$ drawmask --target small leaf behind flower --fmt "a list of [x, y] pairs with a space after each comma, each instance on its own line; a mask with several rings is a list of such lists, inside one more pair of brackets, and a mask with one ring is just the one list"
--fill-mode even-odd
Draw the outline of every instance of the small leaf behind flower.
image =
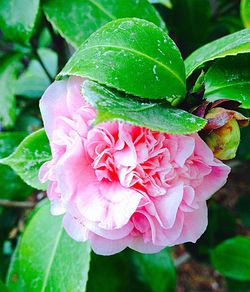
[[236, 57], [231, 57], [224, 59], [219, 60], [211, 66], [205, 76], [205, 98], [213, 102], [220, 99], [226, 98], [236, 100], [242, 103], [240, 107], [248, 109], [250, 108], [250, 72], [249, 68], [250, 60], [250, 54], [244, 54]]
[[172, 107], [168, 102], [154, 102], [144, 101], [140, 99], [126, 95], [113, 89], [108, 88], [92, 81], [85, 81], [83, 85], [83, 95], [88, 102], [96, 108], [97, 112], [97, 116], [95, 122], [97, 124], [108, 121], [114, 121], [118, 120], [128, 122], [135, 125], [151, 129], [152, 130], [174, 134], [184, 134], [196, 132], [202, 129], [205, 125], [206, 121], [183, 110]]
[[15, 151], [15, 152], [6, 158], [0, 160], [0, 163], [10, 166], [27, 184], [37, 189], [44, 190], [47, 188], [46, 184], [41, 184], [38, 178], [38, 173], [41, 166], [44, 162], [48, 161], [51, 157], [50, 147], [45, 131], [42, 129], [33, 133], [24, 139]]
[[245, 29], [218, 39], [205, 45], [198, 49], [194, 52], [185, 60], [186, 72], [186, 76], [189, 77], [193, 72], [195, 70], [206, 62], [214, 60], [214, 59], [223, 58], [227, 56], [233, 55], [233, 56], [244, 53], [250, 53], [250, 27], [249, 29]]

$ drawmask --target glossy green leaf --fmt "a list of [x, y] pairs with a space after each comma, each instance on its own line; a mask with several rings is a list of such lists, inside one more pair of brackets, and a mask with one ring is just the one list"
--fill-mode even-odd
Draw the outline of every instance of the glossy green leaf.
[[[16, 95], [21, 95], [30, 98], [39, 98], [50, 84], [51, 82], [38, 61], [34, 59], [30, 63], [26, 71], [18, 78], [16, 86], [16, 92], [15, 90]], [[49, 49], [45, 48], [38, 49], [38, 53], [43, 63], [48, 71], [52, 77], [56, 77], [58, 61], [57, 54], [53, 51]]]
[[241, 16], [243, 23], [245, 27], [250, 27], [250, 0], [241, 0], [241, 4], [240, 8]]
[[[9, 166], [5, 165], [0, 165], [0, 186], [1, 192], [0, 199], [9, 199], [22, 200], [32, 193], [32, 188], [25, 184], [21, 179]], [[9, 155], [13, 152], [18, 145], [25, 137], [28, 134], [24, 132], [0, 132], [0, 159]]]
[[205, 120], [202, 119], [180, 109], [171, 106], [166, 102], [157, 103], [157, 102], [142, 101], [135, 97], [125, 96], [120, 92], [110, 89], [92, 81], [85, 81], [83, 85], [83, 95], [87, 101], [95, 107], [97, 111], [97, 116], [95, 122], [97, 124], [107, 121], [125, 121], [135, 125], [162, 132], [180, 134], [196, 132], [205, 126]]
[[34, 32], [36, 22], [39, 16], [39, 10], [40, 0], [0, 0], [0, 26], [6, 37], [6, 38], [25, 44], [29, 41]]
[[17, 74], [22, 67], [20, 60], [20, 55], [12, 55], [4, 58], [0, 60], [0, 89], [1, 87], [0, 102], [1, 105], [0, 110], [0, 124], [5, 128], [10, 128], [14, 125], [16, 117], [16, 107], [15, 90]]
[[18, 245], [11, 264], [7, 279], [8, 286], [11, 291], [19, 291], [20, 286], [24, 289], [20, 291], [65, 291], [85, 291], [88, 275], [90, 260], [90, 247], [88, 243], [80, 243], [75, 241], [68, 236], [64, 230], [62, 223], [62, 217], [50, 215], [50, 202], [43, 202], [40, 207], [35, 209], [24, 232]]
[[158, 13], [150, 3], [146, 0], [85, 0], [87, 1], [77, 0], [66, 1], [60, 0], [47, 0], [44, 5], [44, 10], [47, 17], [57, 31], [70, 43], [77, 48], [94, 32], [106, 23], [119, 18], [132, 17], [142, 18], [154, 23], [160, 27], [165, 28], [165, 25]]
[[223, 275], [233, 279], [240, 280], [250, 280], [250, 248], [249, 250], [250, 242], [250, 238], [248, 237], [238, 236], [231, 239], [226, 240], [214, 249], [211, 254], [211, 259], [215, 269], [219, 271]]
[[211, 101], [217, 101], [215, 100], [226, 98], [240, 101], [242, 103], [241, 107], [249, 109], [250, 107], [250, 72], [249, 68], [250, 60], [250, 54], [245, 54], [235, 57], [231, 57], [219, 60], [211, 66], [205, 76], [205, 98]]
[[139, 279], [150, 287], [150, 290], [154, 292], [162, 292], [169, 291], [167, 292], [175, 291], [176, 285], [176, 272], [175, 268], [169, 249], [165, 249], [160, 252], [156, 254], [143, 254], [134, 252], [132, 256], [133, 261], [137, 271]]
[[155, 25], [147, 21], [138, 19], [120, 19], [109, 23], [104, 26], [91, 36], [79, 49], [68, 62], [62, 71], [58, 76], [77, 75], [82, 76], [97, 81], [106, 85], [136, 96], [153, 99], [166, 98], [171, 102], [177, 99], [184, 98], [186, 89], [185, 82], [184, 64], [179, 51], [172, 40], [168, 36], [165, 32]]
[[38, 178], [38, 173], [40, 168], [43, 163], [47, 161], [51, 158], [50, 149], [49, 143], [46, 135], [44, 130], [41, 129], [25, 138], [17, 148], [14, 153], [6, 158], [0, 160], [0, 163], [10, 166], [27, 184], [37, 189], [46, 190], [46, 184], [41, 184]]
[[227, 56], [241, 54], [250, 52], [250, 29], [245, 29], [226, 36], [216, 40], [198, 49], [194, 52], [185, 60], [186, 72], [186, 76], [189, 77], [192, 73], [195, 70], [202, 65], [207, 62], [218, 58], [222, 58]]
[[170, 0], [149, 0], [150, 3], [155, 4], [161, 4], [165, 6], [170, 9], [172, 8], [172, 4]]

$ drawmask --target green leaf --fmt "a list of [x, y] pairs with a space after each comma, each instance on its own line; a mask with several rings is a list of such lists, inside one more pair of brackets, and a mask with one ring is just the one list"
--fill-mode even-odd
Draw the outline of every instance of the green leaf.
[[132, 257], [139, 279], [150, 287], [150, 290], [154, 292], [160, 292], [169, 291], [167, 292], [175, 291], [176, 285], [176, 272], [175, 268], [169, 249], [165, 249], [160, 252], [156, 254], [144, 254], [133, 252]]
[[10, 128], [14, 125], [16, 117], [16, 109], [15, 88], [17, 75], [18, 71], [23, 67], [20, 61], [21, 56], [18, 54], [14, 55], [11, 55], [0, 60], [0, 86], [1, 90], [0, 101], [1, 105], [0, 110], [0, 124], [5, 128]]
[[[40, 64], [37, 60], [32, 60], [29, 65], [26, 71], [21, 75], [17, 81], [16, 88], [16, 92], [15, 90], [16, 95], [21, 95], [30, 98], [39, 98], [50, 84], [51, 83], [47, 75], [44, 71]], [[52, 77], [56, 77], [58, 61], [57, 54], [53, 51], [49, 49], [45, 48], [38, 49], [38, 53], [43, 63], [48, 71]]]
[[[0, 181], [0, 185], [1, 193], [0, 197], [3, 199], [13, 199], [20, 200], [24, 199], [32, 193], [32, 189], [21, 180], [9, 166], [5, 165], [0, 165], [0, 174], [1, 172]], [[0, 158], [6, 157], [12, 153], [18, 145], [24, 138], [28, 134], [24, 132], [0, 132]]]
[[51, 157], [49, 143], [45, 131], [42, 129], [33, 133], [24, 139], [15, 151], [15, 152], [6, 158], [0, 160], [0, 163], [10, 166], [27, 184], [37, 189], [45, 190], [48, 185], [40, 183], [38, 177], [38, 173], [41, 166], [44, 162], [48, 161]]
[[234, 216], [230, 212], [230, 211], [220, 205], [214, 203], [208, 207], [208, 226], [206, 230], [202, 236], [198, 239], [196, 243], [186, 243], [185, 247], [190, 254], [195, 258], [203, 262], [209, 262], [210, 253], [213, 248], [224, 240], [229, 238], [235, 235], [236, 229], [236, 220]]
[[[100, 290], [100, 286], [102, 292], [115, 292], [120, 291], [124, 292], [127, 291], [131, 291], [129, 286], [129, 282], [130, 274], [131, 270], [129, 264], [129, 258], [126, 250], [117, 254], [108, 257], [104, 256], [100, 256], [92, 253], [89, 273], [87, 287], [87, 292], [95, 292]], [[119, 271], [119, 273], [116, 272]]]
[[36, 22], [39, 16], [39, 10], [40, 0], [0, 0], [0, 26], [5, 36], [13, 41], [19, 42], [26, 45], [33, 34], [35, 29]]
[[218, 58], [222, 58], [227, 56], [250, 52], [250, 29], [245, 29], [226, 36], [209, 43], [193, 52], [185, 61], [186, 71], [186, 76], [189, 77], [192, 73], [195, 70], [202, 65], [207, 62]]
[[0, 279], [0, 291], [3, 292], [8, 292], [9, 290], [8, 289]]
[[87, 1], [77, 0], [66, 1], [60, 0], [47, 0], [44, 5], [44, 11], [48, 19], [56, 30], [70, 43], [75, 47], [79, 47], [90, 35], [106, 23], [119, 18], [134, 17], [142, 18], [152, 22], [164, 29], [165, 25], [158, 13], [150, 3], [146, 0], [100, 0], [85, 0]]
[[50, 215], [50, 203], [46, 200], [39, 207], [35, 209], [18, 245], [11, 263], [7, 279], [7, 284], [11, 291], [20, 291], [20, 285], [24, 291], [66, 291], [85, 291], [88, 275], [90, 260], [90, 247], [88, 243], [79, 243], [70, 238], [64, 230], [62, 223], [62, 217]]
[[110, 89], [92, 81], [85, 81], [83, 85], [83, 95], [87, 101], [95, 107], [97, 111], [97, 116], [95, 122], [97, 124], [107, 121], [112, 121], [121, 120], [139, 126], [162, 132], [177, 134], [180, 134], [196, 132], [205, 126], [206, 121], [183, 110], [172, 107], [166, 102], [161, 102], [161, 103], [145, 101], [146, 102], [141, 102], [142, 100], [135, 97], [125, 96], [120, 92]]
[[227, 290], [225, 291], [232, 292], [249, 292], [250, 282], [250, 281], [241, 281], [235, 280], [228, 278], [226, 278], [226, 286]]
[[88, 78], [133, 95], [145, 98], [155, 99], [166, 98], [170, 101], [177, 99], [184, 98], [186, 89], [185, 82], [184, 64], [179, 51], [172, 40], [168, 36], [165, 32], [155, 25], [147, 21], [138, 19], [119, 19], [108, 23], [91, 36], [79, 49], [68, 62], [62, 71], [58, 76], [73, 75], [77, 75]]
[[148, 1], [152, 4], [161, 4], [165, 6], [170, 9], [172, 8], [172, 4], [170, 0], [150, 0]]
[[248, 109], [250, 108], [250, 72], [249, 68], [250, 60], [250, 54], [245, 54], [235, 57], [231, 57], [219, 60], [212, 65], [208, 71], [205, 76], [205, 92], [204, 97], [210, 101], [214, 101], [225, 98], [236, 100], [242, 102], [241, 107]]
[[230, 278], [238, 280], [250, 280], [250, 248], [249, 250], [250, 242], [250, 238], [248, 237], [238, 236], [231, 239], [225, 241], [218, 246], [212, 251], [211, 255], [211, 259], [214, 266], [221, 274]]
[[240, 11], [242, 20], [245, 27], [250, 27], [250, 0], [241, 0]]

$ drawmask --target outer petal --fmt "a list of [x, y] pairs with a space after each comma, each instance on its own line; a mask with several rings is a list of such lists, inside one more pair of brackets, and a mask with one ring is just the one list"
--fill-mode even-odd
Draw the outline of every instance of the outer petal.
[[82, 242], [82, 241], [86, 241], [88, 238], [89, 231], [88, 230], [81, 222], [80, 220], [73, 217], [68, 213], [64, 216], [63, 221], [63, 225], [66, 231], [74, 240]]
[[206, 202], [204, 201], [199, 203], [199, 208], [191, 212], [184, 213], [184, 223], [181, 235], [180, 236], [174, 243], [174, 245], [183, 243], [187, 242], [191, 242], [195, 243], [205, 231], [208, 223], [207, 208]]
[[67, 107], [66, 99], [67, 93], [67, 81], [54, 81], [48, 88], [43, 95], [40, 101], [40, 109], [42, 116], [46, 132], [50, 140], [51, 140], [53, 130], [56, 129], [56, 121], [59, 116], [69, 117], [69, 113]]
[[68, 79], [67, 84], [67, 95], [66, 100], [68, 109], [70, 113], [76, 112], [79, 108], [85, 104], [84, 98], [83, 97], [81, 93], [81, 87], [85, 79], [76, 76], [72, 76]]
[[90, 238], [91, 246], [93, 250], [96, 254], [108, 256], [108, 255], [112, 255], [120, 252], [126, 248], [129, 244], [131, 239], [130, 238], [129, 236], [125, 238], [119, 239], [121, 240], [109, 240], [99, 236], [95, 234], [91, 234]]

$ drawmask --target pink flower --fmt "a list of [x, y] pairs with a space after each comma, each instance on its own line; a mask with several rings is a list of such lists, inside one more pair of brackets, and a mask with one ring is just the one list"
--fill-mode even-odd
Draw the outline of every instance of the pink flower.
[[121, 122], [105, 123], [94, 128], [90, 125], [95, 117], [95, 109], [85, 102], [80, 92], [80, 88], [84, 80], [77, 77], [72, 77], [65, 81], [57, 81], [52, 84], [43, 95], [40, 105], [46, 131], [50, 141], [53, 159], [43, 165], [40, 171], [40, 178], [42, 182], [49, 181], [48, 196], [51, 201], [51, 212], [55, 215], [64, 214], [63, 223], [66, 230], [71, 237], [77, 241], [84, 241], [89, 240], [94, 251], [99, 254], [106, 255], [117, 253], [128, 247], [143, 253], [156, 253], [165, 247], [186, 242], [195, 242], [205, 230], [207, 225], [207, 209], [206, 202], [226, 181], [230, 168], [215, 158], [209, 148], [197, 134], [187, 135], [172, 135], [158, 132]]

